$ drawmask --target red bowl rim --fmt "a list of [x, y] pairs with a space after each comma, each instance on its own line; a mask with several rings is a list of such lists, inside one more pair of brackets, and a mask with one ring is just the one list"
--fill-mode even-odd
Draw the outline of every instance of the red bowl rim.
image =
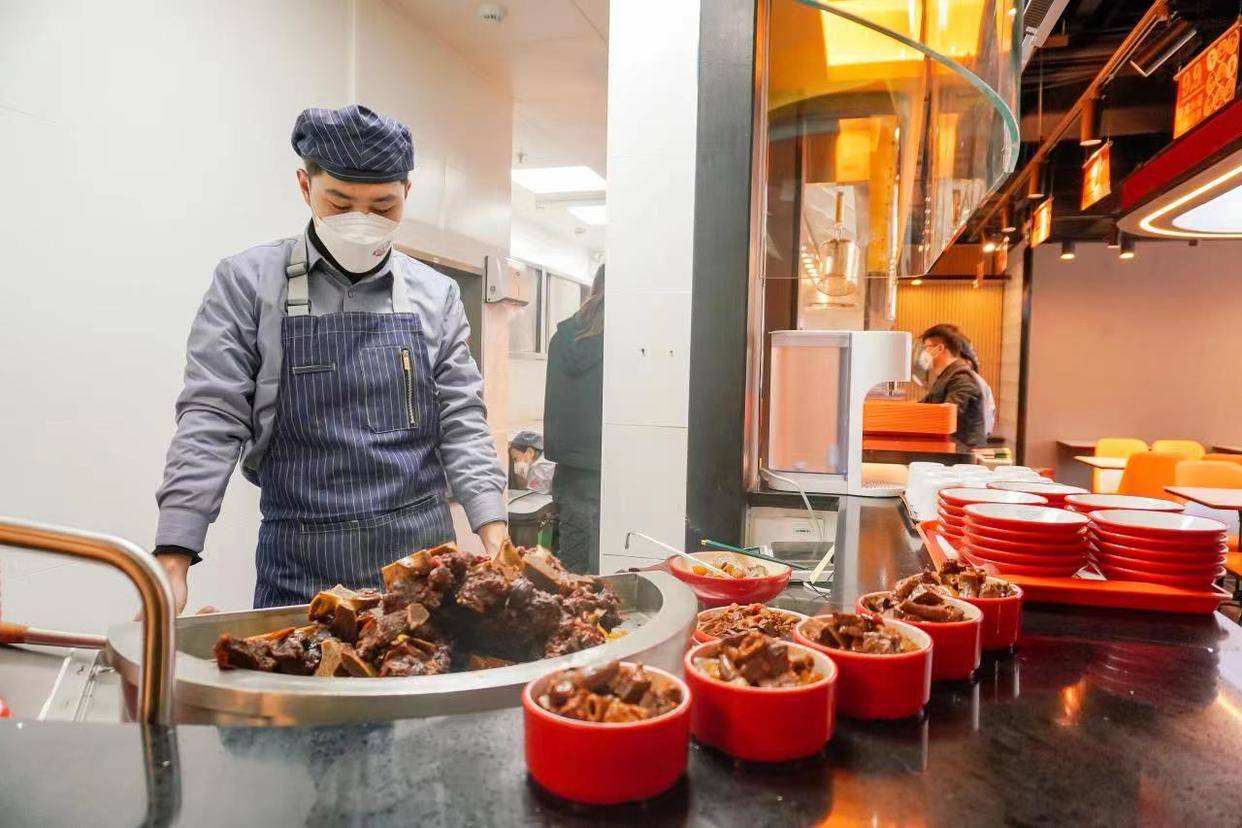
[[[1119, 510], [1148, 511], [1179, 513], [1184, 511], [1184, 505], [1175, 501], [1166, 499], [1132, 495], [1122, 495], [1114, 493], [1089, 493], [1083, 494], [1076, 494], [1068, 495], [1065, 499], [1068, 504], [1083, 508], [1088, 512], [1093, 511]], [[1168, 507], [1115, 506], [1101, 505], [1088, 503], [1084, 504], [1078, 501], [1087, 498], [1110, 498], [1117, 497], [1154, 503], [1165, 503]]]
[[[996, 480], [988, 482], [987, 487], [1007, 491], [1014, 491], [1035, 494], [1056, 499], [1062, 499], [1074, 494], [1090, 494], [1089, 490], [1079, 487], [1053, 481]], [[1049, 487], [1059, 487], [1053, 490], [1041, 490], [1037, 488], [1031, 491], [1018, 486]]]
[[[535, 685], [564, 670], [555, 670], [537, 677], [526, 684], [522, 692], [522, 702], [525, 709], [549, 721], [575, 729], [593, 730], [597, 729], [610, 730], [630, 730], [657, 727], [671, 719], [688, 713], [691, 702], [691, 691], [683, 679], [663, 669], [642, 663], [642, 669], [653, 672], [674, 682], [682, 693], [682, 701], [673, 709], [656, 717], [635, 722], [589, 722], [558, 715], [541, 707], [533, 698], [532, 690]], [[636, 662], [622, 661], [621, 666], [637, 666]]]
[[[716, 607], [707, 608], [697, 613], [695, 627], [695, 631], [702, 632], [699, 625], [713, 614], [725, 611], [735, 605], [740, 607], [749, 606], [749, 604], [741, 604], [737, 602], [733, 602], [732, 604]], [[804, 613], [777, 607], [767, 607], [765, 603], [765, 608], [771, 611], [787, 615], [797, 616], [799, 622], [810, 617]]]
[[[912, 620], [905, 620], [911, 625], [920, 628], [932, 627], [939, 629], [963, 627], [982, 622], [983, 613], [979, 607], [970, 604], [962, 599], [944, 595], [946, 601], [959, 606], [968, 616], [962, 621], [939, 622]], [[856, 600], [856, 607], [860, 613], [880, 615], [874, 611], [863, 606], [863, 600], [874, 596], [888, 594], [892, 590], [883, 590], [860, 595]], [[885, 621], [902, 619], [890, 619], [886, 617], [879, 616]]]
[[[739, 578], [722, 578], [711, 575], [699, 575], [691, 571], [688, 564], [682, 556], [676, 555], [670, 555], [665, 561], [676, 576], [684, 575], [694, 579], [702, 579], [711, 583], [756, 583], [767, 582], [789, 577], [792, 573], [792, 567], [777, 560], [761, 560], [763, 564], [777, 567], [780, 571], [763, 576], [754, 577], [750, 576]], [[728, 555], [737, 553], [731, 553], [726, 550], [714, 550], [702, 552], [689, 552], [693, 557], [712, 555]], [[760, 560], [749, 556], [740, 556], [748, 559]], [[713, 563], [708, 559], [706, 563]]]
[[1083, 526], [1071, 532], [1035, 532], [1010, 529], [968, 518], [966, 523], [982, 533], [988, 533], [995, 532], [1002, 533], [1002, 539], [1009, 539], [1003, 536], [1017, 536], [1025, 538], [1035, 538], [1046, 540], [1050, 537], [1054, 538], [1061, 537], [1071, 538], [1077, 535], [1085, 535], [1089, 527]]
[[[965, 539], [991, 549], [992, 542], [1022, 546], [1026, 548], [1033, 548], [1049, 550], [1049, 554], [1058, 555], [1068, 555], [1086, 546], [1090, 542], [1086, 536], [1076, 541], [1067, 543], [1035, 541], [1022, 542], [1010, 541], [1004, 538], [994, 537], [967, 528], [965, 535]], [[1030, 554], [1026, 552], [1016, 552], [999, 547], [995, 547], [995, 551], [1018, 554]]]
[[[1016, 505], [1046, 505], [1048, 501], [1046, 497], [1032, 493], [980, 487], [959, 486], [957, 487], [946, 487], [938, 491], [938, 497], [946, 503], [960, 509], [965, 505], [988, 502], [1012, 503]], [[955, 495], [951, 497], [946, 492], [964, 492], [1005, 492], [1009, 495], [1022, 495], [1035, 499], [1024, 502], [1020, 501], [990, 500], [985, 499], [979, 500], [973, 499], [969, 496], [963, 496]]]
[[[963, 544], [964, 548], [976, 557], [981, 557], [991, 562], [1010, 563], [1015, 565], [1036, 568], [1045, 568], [1060, 569], [1073, 560], [1085, 560], [1090, 548], [1084, 543], [1080, 552], [1076, 554], [1059, 554], [1043, 556], [992, 549], [988, 546], [975, 543], [968, 538]], [[1041, 563], [1035, 563], [1023, 562], [1024, 557], [1041, 561]], [[1010, 557], [1017, 558], [1012, 561], [1005, 560]], [[997, 556], [997, 561], [992, 560], [993, 555]]]
[[985, 597], [972, 598], [958, 597], [958, 600], [975, 605], [999, 603], [1009, 601], [1022, 600], [1024, 597], [1024, 592], [1020, 586], [1002, 577], [992, 575], [988, 577], [995, 577], [999, 580], [1004, 580], [1009, 584], [1010, 588], [1016, 591], [1014, 594], [1002, 597]]
[[917, 650], [893, 654], [860, 653], [828, 647], [827, 645], [817, 644], [801, 630], [804, 626], [824, 616], [818, 615], [811, 617], [795, 626], [794, 633], [812, 643], [805, 646], [816, 647], [830, 657], [855, 658], [862, 661], [868, 661], [878, 659], [911, 659], [920, 657], [931, 650], [933, 645], [931, 637], [927, 632], [912, 624], [894, 619], [882, 618], [883, 624], [899, 627], [902, 634], [919, 645]]
[[[998, 568], [998, 576], [1009, 574], [1030, 577], [1071, 577], [1089, 563], [1085, 556], [1079, 566], [1070, 571], [1068, 566], [1062, 567], [1050, 567], [1051, 571], [1045, 571], [1049, 568], [1003, 562], [996, 562], [973, 555], [968, 551], [963, 549], [960, 553], [967, 561], [979, 566], [991, 565]], [[1009, 569], [1008, 573], [999, 570], [1000, 565]]]
[[[1096, 552], [1094, 557], [1098, 563], [1109, 566], [1158, 575], [1169, 575], [1173, 577], [1184, 577], [1175, 572], [1165, 572], [1163, 567], [1178, 567], [1178, 564], [1162, 564], [1158, 562], [1128, 557], [1106, 552]], [[1197, 571], [1211, 568], [1215, 572], [1224, 564], [1222, 559], [1209, 564], [1197, 564], [1184, 568]], [[1190, 578], [1197, 577], [1197, 573], [1183, 576]], [[1153, 569], [1144, 569], [1149, 566]]]
[[[816, 690], [826, 685], [830, 685], [837, 680], [839, 670], [836, 665], [826, 653], [795, 641], [783, 641], [781, 642], [810, 653], [815, 660], [817, 667], [824, 675], [818, 680], [807, 684], [790, 687], [759, 687], [735, 685], [724, 682], [707, 675], [693, 665], [693, 656], [702, 649], [720, 644], [719, 639], [700, 643], [689, 649], [683, 656], [683, 665], [688, 676], [692, 671], [696, 679], [746, 694], [771, 695], [795, 695]], [[824, 669], [825, 663], [828, 669]]]
[[[1213, 582], [1227, 571], [1223, 565], [1218, 568], [1214, 575], [1201, 577], [1195, 576], [1190, 576], [1183, 578], [1176, 576], [1166, 576], [1159, 573], [1153, 573], [1130, 569], [1125, 567], [1120, 567], [1105, 563], [1098, 564], [1104, 577], [1109, 578], [1108, 568], [1129, 574], [1145, 576], [1141, 578], [1116, 579], [1123, 580], [1142, 581], [1187, 589], [1194, 589], [1201, 583], [1205, 589], [1210, 587]], [[1182, 583], [1170, 583], [1170, 581], [1196, 581], [1196, 586], [1187, 586]]]
[[[1193, 538], [1175, 538], [1151, 536], [1140, 536], [1114, 531], [1104, 526], [1092, 526], [1092, 535], [1098, 535], [1102, 539], [1118, 545], [1134, 547], [1134, 543], [1153, 544], [1150, 548], [1160, 551], [1178, 551], [1206, 547], [1218, 548], [1226, 543], [1222, 540], [1214, 539], [1206, 541]], [[1112, 538], [1124, 538], [1126, 542], [1113, 541]]]
[[[1144, 510], [1104, 509], [1086, 513], [1091, 523], [1103, 526], [1115, 532], [1120, 528], [1124, 534], [1167, 539], [1174, 538], [1199, 538], [1219, 536], [1224, 537], [1227, 533], [1228, 527], [1223, 523], [1212, 518], [1168, 512], [1156, 512]], [[1115, 522], [1117, 513], [1127, 512], [1145, 515], [1164, 515], [1194, 518], [1216, 524], [1218, 528], [1186, 528], [1134, 526], [1110, 521], [1110, 516]]]
[[1209, 550], [1201, 551], [1193, 550], [1189, 551], [1167, 550], [1158, 548], [1148, 549], [1120, 544], [1104, 539], [1092, 539], [1092, 543], [1098, 551], [1129, 558], [1143, 559], [1149, 552], [1153, 553], [1152, 562], [1164, 561], [1176, 562], [1180, 560], [1192, 560], [1209, 557], [1220, 558], [1226, 554], [1228, 548], [1224, 545], [1219, 545]]
[[[1059, 532], [1070, 533], [1080, 530], [1090, 524], [1088, 517], [1079, 513], [1068, 512], [1053, 506], [1027, 506], [1015, 504], [972, 504], [965, 508], [966, 518], [982, 524], [997, 523], [1003, 525], [1017, 525], [1038, 528], [1025, 531], [1038, 533], [1042, 532], [1053, 533]], [[1082, 519], [1080, 520], [1060, 520], [1050, 521], [1026, 520], [1020, 517], [990, 515], [979, 511], [989, 506], [1006, 506], [1016, 509], [1040, 509], [1058, 515], [1067, 515]]]

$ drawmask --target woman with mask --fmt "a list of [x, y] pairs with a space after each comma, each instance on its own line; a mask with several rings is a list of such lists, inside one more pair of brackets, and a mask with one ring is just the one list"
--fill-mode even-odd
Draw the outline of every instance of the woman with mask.
[[984, 394], [976, 373], [965, 357], [968, 345], [958, 329], [953, 325], [939, 324], [928, 329], [921, 335], [922, 349], [919, 356], [920, 367], [928, 372], [929, 390], [920, 402], [927, 403], [951, 403], [957, 406], [957, 428], [952, 436], [960, 451], [967, 451], [984, 445], [987, 440]]
[[506, 534], [505, 481], [486, 420], [480, 373], [468, 349], [469, 330], [456, 282], [393, 248], [414, 164], [413, 144], [406, 126], [359, 105], [336, 110], [308, 108], [297, 117], [291, 144], [304, 163], [296, 178], [311, 216], [300, 235], [257, 246], [221, 261], [190, 331], [184, 388], [176, 405], [177, 424], [157, 498], [159, 513], [155, 552], [172, 582], [179, 612], [186, 605], [186, 570], [202, 554], [208, 525], [216, 518], [231, 472], [240, 457], [243, 474], [261, 488], [254, 606], [294, 605], [339, 582], [354, 588], [379, 585], [379, 567], [409, 552], [455, 539], [447, 501], [447, 482], [488, 551], [497, 551]]
[[544, 433], [547, 458], [556, 463], [552, 486], [553, 499], [557, 507], [559, 534], [558, 555], [566, 566], [578, 573], [597, 572], [599, 563], [600, 471], [605, 267], [601, 266], [596, 273], [589, 297], [574, 315], [560, 323], [549, 344], [545, 397]]

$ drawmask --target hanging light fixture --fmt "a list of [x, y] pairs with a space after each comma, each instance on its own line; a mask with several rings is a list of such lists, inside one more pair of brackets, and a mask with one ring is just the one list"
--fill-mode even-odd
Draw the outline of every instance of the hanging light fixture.
[[1043, 198], [1046, 194], [1044, 183], [1044, 164], [1042, 159], [1031, 163], [1031, 171], [1027, 183], [1027, 199], [1036, 200]]
[[1001, 206], [1001, 228], [1001, 232], [1007, 234], [1017, 232], [1017, 227], [1014, 220], [1014, 212], [1011, 200], [1006, 199]]
[[1109, 249], [1117, 249], [1120, 245], [1120, 231], [1115, 225], [1110, 231], [1106, 238], [1106, 244]]
[[1119, 243], [1119, 258], [1123, 260], [1133, 259], [1135, 256], [1136, 241], [1134, 237], [1127, 234], [1121, 233]]
[[1062, 240], [1060, 258], [1063, 260], [1071, 260], [1075, 259], [1076, 253], [1076, 244], [1074, 240]]
[[811, 244], [803, 246], [802, 259], [803, 267], [816, 291], [816, 300], [809, 305], [816, 308], [829, 307], [852, 307], [857, 305], [857, 297], [862, 265], [861, 249], [854, 240], [845, 235], [844, 213], [845, 201], [844, 193], [840, 191], [835, 193], [834, 224], [830, 239], [818, 242], [808, 221], [806, 230]]
[[1094, 147], [1102, 143], [1101, 133], [1101, 114], [1100, 97], [1093, 95], [1084, 100], [1083, 106], [1080, 115], [1080, 128], [1079, 145], [1083, 147]]
[[995, 252], [998, 247], [998, 242], [995, 236], [988, 233], [985, 233], [982, 238], [982, 253], [989, 254]]
[[1156, 34], [1148, 36], [1133, 53], [1128, 63], [1143, 77], [1148, 77], [1171, 59], [1183, 51], [1193, 47], [1201, 38], [1194, 26], [1182, 18], [1175, 17], [1167, 22]]

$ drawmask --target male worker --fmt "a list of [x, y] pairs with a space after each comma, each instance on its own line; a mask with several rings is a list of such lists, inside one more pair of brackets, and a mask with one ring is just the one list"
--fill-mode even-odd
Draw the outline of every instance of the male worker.
[[446, 497], [448, 483], [489, 553], [497, 550], [505, 535], [504, 479], [486, 421], [480, 372], [468, 349], [469, 330], [456, 282], [391, 247], [410, 187], [415, 152], [407, 126], [355, 104], [340, 110], [306, 109], [296, 119], [291, 142], [303, 165], [296, 176], [311, 216], [303, 234], [251, 248], [220, 262], [190, 332], [184, 388], [176, 404], [177, 425], [157, 498], [159, 513], [155, 552], [173, 584], [178, 613], [185, 607], [187, 570], [203, 550], [207, 527], [217, 516], [227, 483], [240, 454], [243, 474], [261, 488], [254, 606], [263, 607], [305, 603], [319, 590], [341, 583], [351, 587], [378, 586], [380, 566], [410, 552], [455, 539]]

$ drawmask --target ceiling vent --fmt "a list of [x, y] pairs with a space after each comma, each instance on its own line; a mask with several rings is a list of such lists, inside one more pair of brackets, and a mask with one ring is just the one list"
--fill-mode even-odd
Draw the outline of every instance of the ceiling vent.
[[507, 11], [505, 7], [499, 4], [493, 3], [479, 3], [476, 8], [476, 16], [481, 20], [491, 23], [498, 23], [502, 21], [506, 15]]
[[1024, 68], [1035, 50], [1042, 46], [1068, 5], [1069, 0], [1023, 0], [1021, 63]]

